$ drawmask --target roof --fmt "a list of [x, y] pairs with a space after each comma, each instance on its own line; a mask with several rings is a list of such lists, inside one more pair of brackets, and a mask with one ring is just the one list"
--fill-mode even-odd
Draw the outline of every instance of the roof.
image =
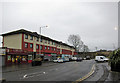
[[1, 36], [5, 36], [17, 34], [24, 33], [22, 34], [27, 34], [32, 36], [39, 37], [41, 36], [41, 38], [54, 41], [55, 42], [59, 44], [60, 44], [71, 47], [71, 48], [75, 48], [74, 47], [60, 41], [55, 40], [45, 36], [41, 35], [36, 32], [32, 32], [24, 29], [19, 29], [21, 30], [18, 30], [6, 33], [1, 35]]

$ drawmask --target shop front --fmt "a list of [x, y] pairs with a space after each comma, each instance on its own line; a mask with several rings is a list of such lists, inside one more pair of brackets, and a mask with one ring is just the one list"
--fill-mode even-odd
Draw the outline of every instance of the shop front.
[[51, 61], [56, 60], [58, 57], [58, 55], [54, 53], [46, 53], [44, 56], [44, 60]]
[[6, 56], [6, 65], [17, 64], [31, 63], [32, 61], [32, 54], [31, 54], [26, 51], [25, 51], [18, 49], [7, 49]]

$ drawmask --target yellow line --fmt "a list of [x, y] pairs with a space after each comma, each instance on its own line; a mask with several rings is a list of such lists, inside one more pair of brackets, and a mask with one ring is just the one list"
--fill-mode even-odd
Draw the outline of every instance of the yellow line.
[[86, 79], [94, 73], [95, 67], [95, 63], [92, 67], [91, 71], [86, 75], [79, 79], [74, 82], [71, 83], [77, 83]]
[[7, 80], [5, 78], [1, 78], [0, 80]]

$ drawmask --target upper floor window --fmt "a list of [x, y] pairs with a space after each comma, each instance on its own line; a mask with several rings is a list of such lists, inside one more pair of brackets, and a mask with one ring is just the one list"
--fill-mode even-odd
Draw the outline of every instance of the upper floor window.
[[25, 39], [28, 39], [28, 36], [29, 35], [25, 34]]
[[45, 48], [46, 49], [47, 49], [46, 45]]
[[40, 42], [42, 42], [42, 38], [41, 37]]
[[42, 45], [40, 45], [40, 49], [42, 50]]
[[56, 50], [54, 47], [54, 52]]
[[48, 50], [50, 50], [50, 47], [48, 47]]
[[58, 53], [60, 50], [61, 49], [57, 49]]
[[33, 44], [30, 44], [30, 48], [33, 48]]
[[37, 36], [37, 41], [39, 41], [39, 38]]
[[39, 45], [36, 45], [36, 49], [39, 49]]
[[28, 48], [28, 43], [25, 43], [25, 48]]
[[50, 40], [48, 40], [48, 44], [50, 44]]
[[47, 40], [45, 40], [45, 43], [47, 43]]
[[53, 51], [53, 48], [52, 49]]
[[33, 36], [30, 36], [30, 40], [33, 40]]

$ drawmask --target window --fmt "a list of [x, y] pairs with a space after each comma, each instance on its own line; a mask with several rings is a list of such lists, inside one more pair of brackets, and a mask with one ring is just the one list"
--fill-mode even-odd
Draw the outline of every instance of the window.
[[36, 49], [39, 49], [39, 45], [36, 45]]
[[53, 48], [52, 49], [53, 51]]
[[25, 43], [25, 48], [28, 48], [28, 43]]
[[53, 41], [52, 44], [53, 46]]
[[41, 37], [40, 42], [42, 42], [42, 38]]
[[55, 52], [55, 47], [54, 50]]
[[47, 49], [46, 45], [45, 48], [46, 49]]
[[28, 36], [29, 35], [25, 34], [25, 39], [28, 39]]
[[30, 48], [33, 48], [33, 44], [30, 44]]
[[42, 45], [41, 44], [40, 49], [42, 49]]
[[33, 40], [33, 36], [30, 36], [30, 40]]
[[58, 53], [60, 50], [61, 49], [57, 49]]
[[37, 36], [37, 41], [39, 41], [39, 38]]
[[50, 47], [48, 47], [48, 50], [50, 50]]
[[50, 44], [50, 40], [48, 40], [48, 44]]
[[47, 40], [45, 40], [45, 43], [47, 43]]

